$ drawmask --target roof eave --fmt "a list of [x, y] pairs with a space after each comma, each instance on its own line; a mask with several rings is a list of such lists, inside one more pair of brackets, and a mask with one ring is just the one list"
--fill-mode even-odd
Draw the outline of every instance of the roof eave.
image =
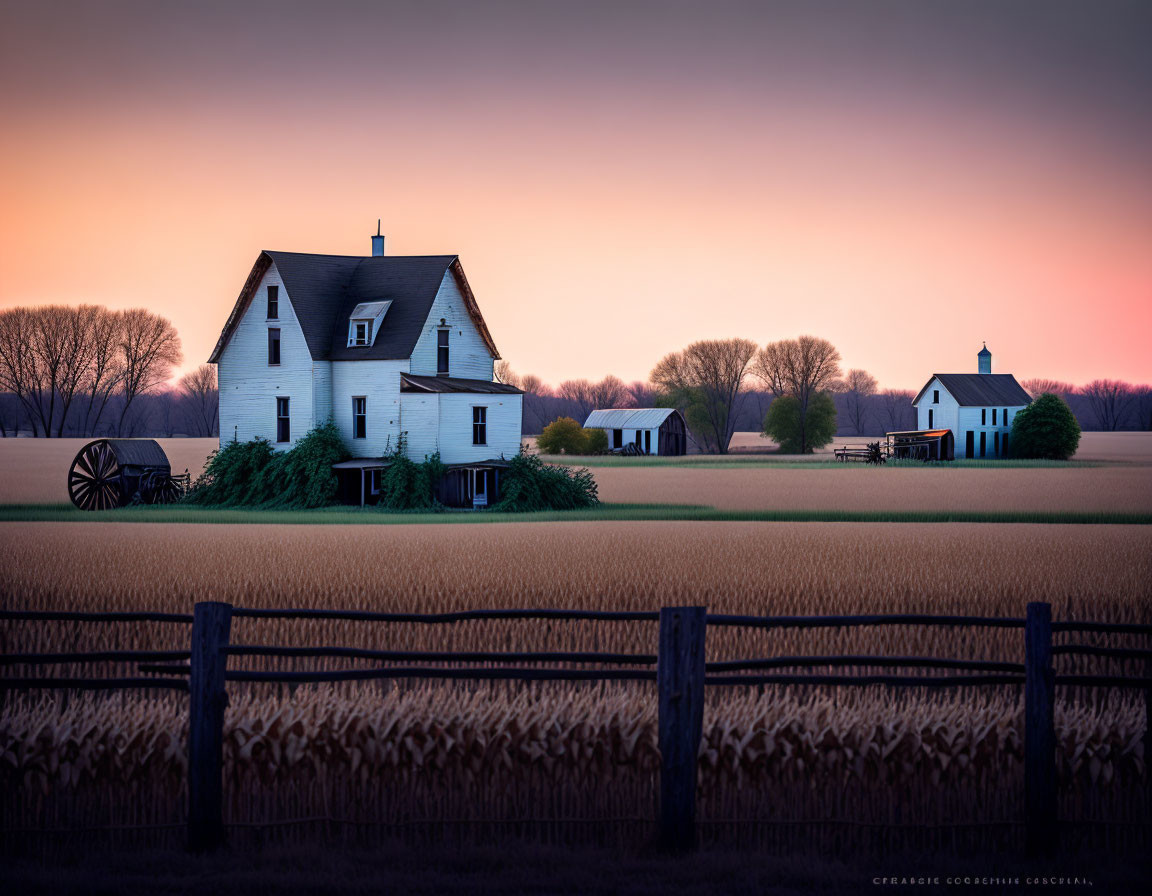
[[467, 310], [483, 341], [495, 360], [500, 360], [501, 356], [487, 327], [463, 270], [458, 255], [451, 263], [450, 268], [460, 290]]
[[273, 260], [267, 251], [261, 251], [247, 279], [227, 320], [219, 338], [209, 358], [207, 363], [218, 363], [221, 354], [226, 347], [252, 299], [259, 283], [272, 265]]

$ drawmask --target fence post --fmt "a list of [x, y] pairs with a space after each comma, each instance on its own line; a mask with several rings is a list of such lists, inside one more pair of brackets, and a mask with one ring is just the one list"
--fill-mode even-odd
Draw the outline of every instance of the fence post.
[[1056, 848], [1056, 782], [1054, 714], [1054, 674], [1052, 660], [1051, 606], [1047, 602], [1028, 603], [1025, 630], [1025, 798], [1027, 852], [1033, 856], [1050, 855]]
[[698, 756], [702, 732], [704, 692], [706, 607], [664, 607], [660, 614], [659, 644], [657, 674], [659, 698], [659, 746], [661, 757], [659, 820], [659, 840], [664, 849], [686, 851], [695, 846], [696, 834], [695, 824]]
[[188, 845], [191, 850], [200, 852], [213, 850], [223, 843], [223, 723], [227, 697], [225, 683], [226, 654], [221, 650], [228, 645], [233, 608], [230, 604], [219, 602], [198, 602], [194, 609], [191, 649], [189, 734], [188, 749]]

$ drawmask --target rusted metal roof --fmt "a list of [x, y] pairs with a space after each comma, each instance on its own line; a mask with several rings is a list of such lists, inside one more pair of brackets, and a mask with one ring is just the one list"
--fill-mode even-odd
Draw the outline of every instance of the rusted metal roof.
[[485, 380], [462, 378], [427, 376], [401, 373], [401, 392], [458, 393], [485, 394], [522, 394], [522, 390], [506, 384]]

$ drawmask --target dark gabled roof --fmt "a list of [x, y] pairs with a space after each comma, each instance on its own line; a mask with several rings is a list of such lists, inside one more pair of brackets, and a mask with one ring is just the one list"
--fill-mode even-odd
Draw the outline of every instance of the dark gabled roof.
[[917, 404], [934, 379], [938, 379], [960, 406], [1025, 406], [1031, 403], [1031, 397], [1018, 383], [1012, 374], [998, 374], [961, 373], [957, 374], [934, 374], [917, 395], [912, 404]]
[[401, 373], [401, 392], [454, 393], [485, 394], [523, 394], [519, 388], [501, 383], [475, 379], [415, 375]]
[[[209, 360], [215, 363], [253, 297], [256, 287], [272, 263], [276, 265], [313, 360], [389, 360], [410, 358], [446, 272], [451, 271], [464, 298], [464, 306], [494, 357], [500, 357], [477, 307], [457, 256], [343, 256], [267, 251], [259, 256]], [[372, 346], [351, 347], [347, 346], [348, 318], [358, 303], [390, 300], [390, 304]]]

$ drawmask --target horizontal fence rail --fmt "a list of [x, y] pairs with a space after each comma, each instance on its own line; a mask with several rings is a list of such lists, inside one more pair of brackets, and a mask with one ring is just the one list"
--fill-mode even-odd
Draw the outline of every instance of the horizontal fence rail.
[[[137, 676], [97, 678], [72, 676], [0, 676], [0, 691], [163, 689], [190, 694], [188, 757], [188, 846], [205, 851], [223, 844], [223, 723], [228, 684], [274, 683], [292, 685], [409, 679], [418, 680], [556, 682], [655, 682], [659, 706], [660, 792], [658, 818], [661, 844], [673, 851], [687, 850], [696, 842], [696, 784], [705, 688], [746, 686], [932, 688], [1023, 686], [1025, 702], [1025, 825], [1030, 853], [1050, 853], [1057, 843], [1054, 709], [1057, 686], [1144, 691], [1147, 716], [1152, 717], [1152, 675], [1111, 675], [1056, 671], [1056, 657], [1091, 657], [1101, 661], [1152, 663], [1152, 649], [1052, 642], [1054, 633], [1152, 636], [1152, 625], [1085, 621], [1053, 621], [1048, 603], [1029, 603], [1026, 618], [901, 614], [818, 616], [770, 616], [707, 614], [705, 607], [673, 607], [655, 611], [622, 612], [551, 609], [496, 609], [427, 614], [313, 609], [256, 609], [204, 601], [191, 614], [127, 612], [0, 611], [0, 621], [29, 622], [192, 624], [190, 649], [15, 653], [0, 655], [0, 668], [107, 663], [136, 664]], [[487, 621], [659, 622], [657, 653], [530, 651], [406, 651], [321, 645], [299, 647], [229, 643], [233, 618], [435, 624]], [[1024, 662], [941, 657], [858, 654], [774, 656], [706, 662], [706, 628], [797, 629], [856, 628], [891, 625], [1023, 629]], [[287, 670], [227, 668], [232, 658], [345, 660], [383, 664], [365, 668]], [[1152, 768], [1152, 741], [1145, 720], [1145, 768]], [[910, 669], [914, 674], [851, 671]]]

